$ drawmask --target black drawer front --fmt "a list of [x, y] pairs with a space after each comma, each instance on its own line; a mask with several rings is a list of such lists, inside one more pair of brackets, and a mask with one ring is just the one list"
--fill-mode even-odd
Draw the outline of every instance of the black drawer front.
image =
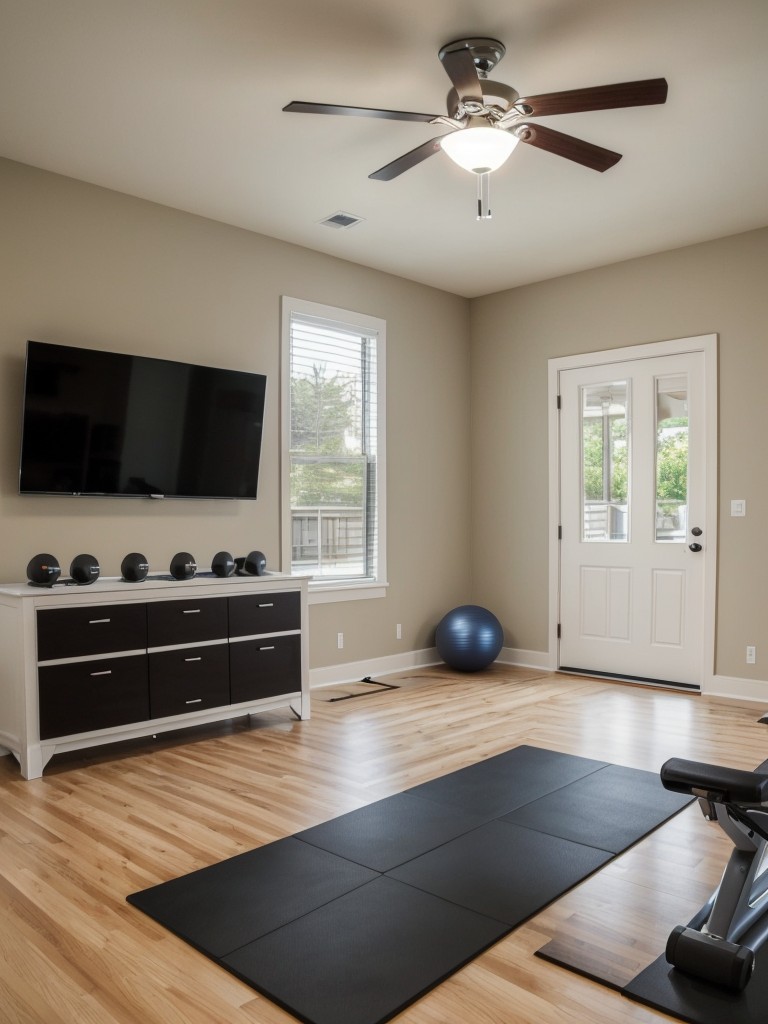
[[150, 718], [172, 716], [230, 704], [229, 659], [228, 645], [224, 643], [211, 646], [153, 653], [149, 655], [150, 699]]
[[118, 658], [104, 659], [53, 666], [43, 666], [38, 669], [40, 738], [45, 739], [112, 727], [149, 719], [149, 696], [147, 654]]
[[74, 657], [82, 657], [113, 652], [145, 649], [147, 645], [146, 605], [142, 602], [115, 605], [81, 606], [63, 609], [38, 609], [37, 614], [38, 661]]
[[229, 598], [229, 635], [233, 637], [272, 633], [301, 629], [300, 593], [295, 592], [256, 595], [242, 595]]
[[205, 641], [226, 638], [228, 625], [227, 606], [226, 597], [154, 602], [147, 604], [148, 638], [148, 647], [156, 647], [186, 643], [199, 643]]
[[297, 636], [284, 636], [231, 643], [230, 651], [231, 700], [233, 704], [300, 691], [301, 687], [301, 638]]

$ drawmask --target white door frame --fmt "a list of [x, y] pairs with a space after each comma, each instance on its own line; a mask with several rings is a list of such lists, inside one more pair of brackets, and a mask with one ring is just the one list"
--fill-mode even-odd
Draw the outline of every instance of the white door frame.
[[705, 488], [707, 541], [704, 547], [704, 589], [702, 635], [703, 648], [701, 690], [705, 692], [713, 689], [714, 676], [718, 510], [717, 469], [718, 431], [717, 334], [712, 334], [548, 359], [549, 481], [549, 669], [555, 672], [559, 667], [559, 647], [558, 632], [560, 597], [560, 546], [558, 534], [561, 521], [560, 464], [560, 439], [558, 405], [559, 375], [563, 371], [641, 359], [696, 352], [704, 353], [704, 397], [706, 412], [705, 444], [707, 453]]

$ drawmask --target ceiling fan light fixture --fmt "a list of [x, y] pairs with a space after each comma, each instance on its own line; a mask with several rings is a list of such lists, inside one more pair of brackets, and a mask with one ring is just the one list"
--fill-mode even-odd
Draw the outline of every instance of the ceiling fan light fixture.
[[482, 126], [458, 130], [442, 137], [440, 143], [442, 149], [458, 166], [478, 174], [488, 173], [497, 169], [506, 161], [520, 140], [514, 135], [502, 129]]

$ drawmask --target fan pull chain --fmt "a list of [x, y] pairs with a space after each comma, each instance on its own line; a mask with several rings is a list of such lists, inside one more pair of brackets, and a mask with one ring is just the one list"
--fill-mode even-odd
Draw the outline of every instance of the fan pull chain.
[[491, 219], [492, 215], [490, 208], [489, 192], [490, 176], [489, 172], [484, 172], [477, 175], [478, 182], [477, 201], [477, 220], [487, 219]]

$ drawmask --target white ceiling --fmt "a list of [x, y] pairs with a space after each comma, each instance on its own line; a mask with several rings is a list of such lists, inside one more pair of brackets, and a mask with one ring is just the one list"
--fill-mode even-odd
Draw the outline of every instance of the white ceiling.
[[[0, 155], [268, 235], [470, 297], [578, 270], [768, 225], [768, 58], [768, 2], [764, 0], [387, 0], [0, 0]], [[491, 179], [492, 221], [477, 222], [475, 180], [439, 153], [391, 182], [370, 180], [367, 174], [442, 131], [426, 124], [281, 112], [293, 100], [443, 113], [450, 83], [436, 55], [442, 44], [469, 35], [501, 39], [508, 52], [491, 77], [528, 94], [666, 76], [670, 95], [665, 105], [547, 117], [540, 122], [623, 154], [623, 160], [603, 174], [523, 144]], [[339, 210], [364, 218], [361, 224], [340, 231], [318, 223]]]

